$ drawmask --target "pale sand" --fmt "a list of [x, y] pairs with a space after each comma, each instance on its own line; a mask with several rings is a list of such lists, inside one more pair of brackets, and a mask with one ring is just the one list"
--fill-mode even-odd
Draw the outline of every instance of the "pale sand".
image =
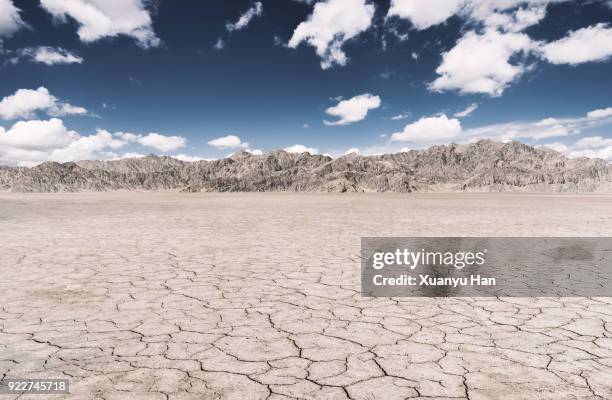
[[583, 195], [439, 194], [391, 195], [105, 193], [101, 194], [0, 194], [0, 376], [70, 378], [73, 399], [191, 399], [242, 398], [399, 399], [409, 397], [491, 399], [569, 399], [612, 398], [612, 298], [586, 299], [420, 299], [368, 299], [359, 295], [359, 249], [361, 236], [612, 236], [612, 195]]

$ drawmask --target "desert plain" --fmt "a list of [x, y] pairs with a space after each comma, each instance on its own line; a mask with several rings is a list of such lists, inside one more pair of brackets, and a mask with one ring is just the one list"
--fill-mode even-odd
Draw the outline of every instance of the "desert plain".
[[252, 399], [608, 399], [612, 398], [612, 298], [369, 298], [360, 296], [360, 238], [364, 236], [612, 236], [612, 194], [504, 194], [482, 193], [446, 194], [355, 194], [116, 192], [56, 194], [0, 193], [0, 378], [69, 378], [71, 395], [0, 396], [23, 399]]

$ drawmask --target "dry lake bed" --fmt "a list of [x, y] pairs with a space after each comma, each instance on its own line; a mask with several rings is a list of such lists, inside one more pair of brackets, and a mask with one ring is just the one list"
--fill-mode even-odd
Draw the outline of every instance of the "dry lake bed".
[[442, 194], [393, 195], [237, 194], [184, 194], [158, 193], [0, 194], [0, 378], [69, 378], [71, 395], [29, 395], [19, 399], [63, 398], [78, 399], [402, 399], [411, 398], [462, 399], [612, 399], [612, 298], [365, 298], [360, 295], [360, 237], [365, 236], [612, 236], [612, 195]]

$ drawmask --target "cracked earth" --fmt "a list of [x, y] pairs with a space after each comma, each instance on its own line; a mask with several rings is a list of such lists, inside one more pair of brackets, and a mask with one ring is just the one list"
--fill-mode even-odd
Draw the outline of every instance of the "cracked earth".
[[[612, 195], [433, 194], [385, 195], [107, 193], [101, 194], [0, 194], [0, 378], [69, 378], [71, 394], [48, 396], [57, 399], [348, 399], [612, 399], [612, 298], [365, 298], [360, 296], [360, 237], [368, 236], [612, 236]], [[19, 396], [0, 395], [0, 398], [41, 399], [42, 395]]]

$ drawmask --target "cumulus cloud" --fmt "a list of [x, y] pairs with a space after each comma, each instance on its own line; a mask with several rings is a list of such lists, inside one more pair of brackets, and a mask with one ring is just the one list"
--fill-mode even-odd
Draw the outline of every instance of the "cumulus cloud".
[[554, 64], [566, 64], [575, 65], [587, 62], [592, 62], [603, 61], [612, 56], [612, 29], [609, 24], [600, 23], [595, 25], [570, 32], [566, 37], [547, 44], [541, 47], [542, 56], [548, 61]]
[[308, 147], [304, 145], [300, 144], [295, 144], [295, 145], [288, 147], [284, 148], [284, 152], [285, 151], [289, 153], [302, 153], [307, 152], [311, 154], [318, 154], [319, 152], [318, 148]]
[[141, 153], [130, 152], [120, 156], [115, 152], [130, 144], [141, 145], [165, 152], [174, 150], [185, 145], [186, 139], [174, 136], [166, 136], [154, 133], [144, 135], [121, 132], [111, 133], [103, 129], [98, 129], [94, 135], [82, 135], [65, 127], [63, 121], [57, 118], [46, 120], [19, 121], [7, 130], [0, 126], [0, 163], [6, 164], [30, 166], [46, 161], [55, 161], [62, 162], [92, 159], [118, 159], [124, 157], [134, 157]]
[[219, 149], [228, 149], [245, 148], [245, 149], [249, 147], [249, 143], [242, 142], [241, 138], [235, 135], [229, 135], [217, 138], [210, 141], [206, 144]]
[[7, 120], [19, 118], [30, 119], [36, 117], [36, 112], [41, 111], [52, 116], [77, 115], [82, 115], [87, 113], [86, 109], [82, 107], [76, 106], [60, 101], [54, 96], [44, 87], [40, 87], [36, 90], [28, 89], [19, 89], [12, 95], [7, 96], [0, 100], [0, 118]]
[[241, 30], [247, 27], [253, 18], [261, 16], [263, 13], [263, 4], [258, 1], [253, 4], [247, 11], [242, 14], [238, 20], [234, 23], [226, 23], [226, 29], [230, 32], [234, 31]]
[[612, 116], [612, 107], [606, 107], [608, 108], [599, 109], [591, 111], [587, 113], [587, 117], [592, 118], [603, 118], [607, 117]]
[[86, 136], [82, 136], [75, 140], [65, 147], [53, 150], [50, 155], [49, 159], [54, 161], [63, 162], [84, 160], [88, 160], [103, 157], [105, 158], [112, 155], [112, 152], [105, 152], [106, 148], [114, 150], [123, 147], [124, 144], [114, 139], [110, 133], [104, 130], [98, 130], [95, 135]]
[[0, 37], [6, 37], [11, 36], [15, 32], [25, 25], [20, 16], [20, 11], [14, 4], [12, 0], [0, 0]]
[[81, 63], [83, 62], [83, 58], [74, 53], [60, 47], [38, 46], [40, 47], [29, 47], [18, 50], [17, 56], [11, 59], [10, 61], [15, 64], [24, 59], [33, 62], [42, 63], [48, 65]]
[[462, 131], [461, 122], [457, 119], [450, 119], [445, 115], [430, 117], [424, 117], [413, 123], [406, 125], [402, 132], [393, 133], [391, 136], [391, 141], [424, 143], [433, 142], [450, 139], [457, 137]]
[[0, 162], [27, 166], [31, 166], [46, 161], [54, 161], [63, 162], [97, 158], [105, 158], [114, 154], [103, 150], [117, 149], [124, 145], [113, 138], [111, 134], [103, 130], [99, 130], [95, 135], [83, 136], [74, 131], [68, 130], [60, 119], [53, 118], [48, 120], [19, 121], [6, 131], [0, 127]]
[[568, 1], [566, 0], [392, 0], [387, 17], [396, 17], [409, 20], [413, 29], [422, 30], [443, 23], [453, 16], [458, 16], [469, 23], [475, 30], [465, 34], [450, 51], [443, 53], [443, 61], [436, 71], [440, 76], [429, 85], [430, 89], [436, 91], [456, 90], [462, 93], [481, 93], [499, 97], [507, 87], [524, 73], [528, 68], [519, 56], [534, 54], [551, 63], [575, 65], [587, 62], [602, 62], [612, 57], [612, 28], [609, 23], [601, 23], [569, 32], [564, 38], [548, 43], [533, 41], [527, 35], [520, 33], [530, 26], [536, 25], [546, 17], [547, 7], [550, 3]]
[[41, 0], [41, 6], [57, 20], [63, 22], [69, 17], [79, 24], [78, 34], [81, 41], [88, 43], [104, 38], [124, 35], [134, 38], [139, 46], [146, 48], [158, 46], [160, 41], [153, 31], [151, 16], [146, 8], [143, 0], [124, 0], [120, 1], [98, 0]]
[[176, 136], [168, 136], [162, 135], [158, 133], [150, 133], [146, 135], [139, 138], [135, 141], [144, 146], [150, 147], [162, 152], [167, 152], [176, 150], [180, 148], [185, 147], [186, 143], [186, 139], [184, 137]]
[[566, 37], [549, 43], [534, 41], [521, 32], [527, 28], [538, 24], [546, 17], [547, 7], [550, 3], [568, 1], [566, 0], [392, 0], [387, 16], [409, 20], [413, 29], [422, 30], [443, 23], [453, 16], [458, 16], [468, 23], [472, 30], [464, 35], [450, 51], [442, 54], [443, 61], [436, 71], [440, 76], [429, 85], [430, 89], [436, 91], [456, 90], [462, 93], [481, 93], [499, 97], [507, 87], [521, 76], [528, 68], [519, 56], [535, 55], [554, 64], [565, 64], [576, 65], [581, 63], [606, 61], [612, 54], [612, 29], [609, 23], [600, 23], [568, 33]]
[[375, 7], [364, 0], [327, 0], [316, 3], [312, 13], [307, 20], [300, 23], [294, 31], [288, 44], [289, 48], [297, 48], [303, 41], [315, 48], [317, 54], [321, 59], [321, 68], [327, 69], [335, 65], [344, 66], [349, 61], [342, 48], [344, 43], [365, 31], [371, 26], [375, 11]]
[[527, 69], [521, 62], [511, 64], [510, 59], [514, 56], [528, 53], [536, 47], [535, 43], [525, 34], [515, 33], [502, 33], [492, 30], [488, 30], [482, 34], [472, 31], [465, 34], [450, 51], [444, 53], [442, 62], [436, 71], [440, 76], [429, 85], [430, 90], [437, 91], [456, 90], [462, 93], [483, 93], [492, 96], [500, 96], [509, 84], [520, 76]]
[[387, 16], [391, 17], [395, 16], [410, 20], [414, 28], [420, 30], [426, 29], [434, 25], [442, 23], [455, 14], [463, 7], [466, 0], [392, 0]]
[[325, 125], [333, 126], [340, 125], [348, 125], [365, 119], [369, 111], [370, 110], [379, 108], [381, 104], [381, 98], [378, 96], [367, 93], [365, 94], [356, 96], [346, 100], [342, 100], [335, 106], [329, 108], [325, 111], [329, 115], [340, 118], [339, 120], [331, 122], [326, 120], [324, 122]]
[[24, 150], [37, 150], [42, 151], [62, 147], [67, 145], [79, 137], [76, 132], [68, 130], [60, 119], [54, 118], [48, 120], [18, 121], [8, 131], [0, 130], [0, 146], [3, 148], [12, 148]]
[[479, 105], [476, 103], [472, 103], [463, 110], [455, 113], [454, 117], [458, 118], [462, 118], [466, 117], [470, 115], [477, 109]]
[[126, 132], [117, 132], [112, 135], [121, 139], [120, 140], [126, 143], [135, 143], [158, 150], [162, 152], [168, 152], [176, 150], [180, 148], [185, 147], [187, 140], [186, 138], [179, 136], [168, 136], [153, 132], [146, 135], [137, 134]]

